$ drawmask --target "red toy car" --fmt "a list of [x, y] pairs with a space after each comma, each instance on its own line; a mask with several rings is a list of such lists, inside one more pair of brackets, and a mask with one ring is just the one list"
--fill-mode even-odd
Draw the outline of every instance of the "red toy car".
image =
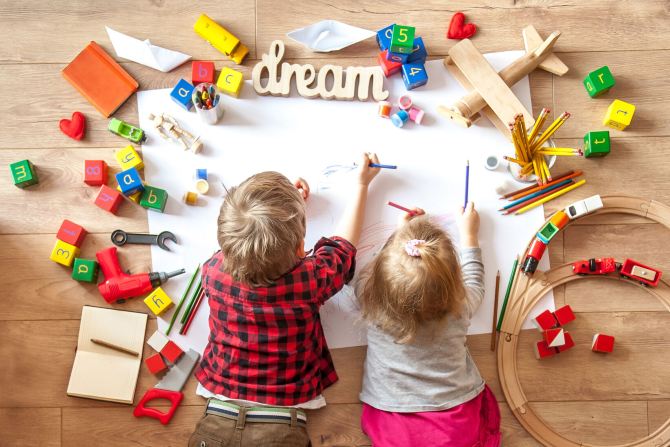
[[573, 263], [573, 273], [581, 275], [603, 275], [617, 271], [622, 266], [615, 262], [614, 258], [592, 258], [588, 260], [578, 261]]
[[623, 264], [620, 271], [620, 275], [628, 278], [632, 280], [637, 281], [641, 284], [647, 286], [656, 287], [660, 281], [662, 273], [661, 271], [649, 267], [631, 259], [626, 259]]

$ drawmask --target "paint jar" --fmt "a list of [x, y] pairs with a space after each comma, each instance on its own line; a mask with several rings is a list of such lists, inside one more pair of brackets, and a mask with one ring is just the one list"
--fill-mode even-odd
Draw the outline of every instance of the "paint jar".
[[192, 100], [196, 113], [204, 123], [212, 125], [217, 123], [223, 115], [224, 111], [221, 94], [215, 85], [210, 83], [202, 83], [197, 85], [192, 94]]
[[199, 193], [204, 195], [205, 194], [209, 191], [209, 184], [206, 180], [202, 179], [198, 179], [195, 183], [195, 188]]
[[183, 198], [183, 202], [189, 205], [196, 205], [198, 200], [198, 193], [189, 191], [184, 194]]
[[392, 107], [391, 103], [387, 101], [380, 101], [379, 104], [378, 115], [381, 117], [386, 118], [390, 118]]
[[404, 125], [409, 119], [409, 114], [404, 110], [400, 110], [390, 117], [393, 124], [397, 127], [402, 128]]
[[412, 102], [411, 98], [407, 95], [402, 95], [398, 100], [398, 107], [403, 110], [409, 110], [412, 106]]
[[424, 111], [418, 108], [419, 107], [412, 106], [409, 110], [409, 118], [418, 125], [420, 125], [424, 116]]
[[500, 163], [498, 157], [495, 155], [490, 155], [486, 157], [485, 164], [486, 169], [491, 170], [496, 170], [499, 166]]

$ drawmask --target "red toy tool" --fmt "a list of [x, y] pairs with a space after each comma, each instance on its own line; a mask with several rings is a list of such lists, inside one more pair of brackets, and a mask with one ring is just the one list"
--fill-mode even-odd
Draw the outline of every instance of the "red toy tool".
[[[195, 365], [198, 361], [200, 356], [197, 352], [191, 349], [187, 352], [153, 388], [147, 391], [138, 404], [133, 413], [134, 417], [141, 417], [145, 416], [157, 419], [164, 425], [169, 423], [183, 397], [181, 390], [190, 376]], [[171, 402], [171, 406], [168, 411], [164, 413], [155, 408], [148, 408], [146, 404], [155, 399], [165, 399]]]
[[98, 285], [99, 290], [104, 299], [109, 303], [113, 303], [118, 301], [148, 293], [172, 277], [186, 272], [182, 269], [167, 273], [163, 272], [155, 272], [135, 274], [131, 275], [123, 272], [118, 261], [117, 252], [117, 247], [109, 247], [96, 253], [96, 257], [103, 273], [105, 280]]

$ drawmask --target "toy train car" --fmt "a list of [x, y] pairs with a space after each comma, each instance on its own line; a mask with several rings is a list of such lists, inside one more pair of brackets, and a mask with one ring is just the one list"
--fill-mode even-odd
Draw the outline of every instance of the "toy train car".
[[653, 287], [657, 286], [660, 281], [662, 273], [661, 271], [642, 264], [631, 259], [626, 259], [623, 264], [615, 262], [614, 258], [592, 258], [588, 260], [582, 260], [574, 262], [572, 267], [575, 274], [582, 275], [605, 275], [610, 273], [617, 272], [623, 277], [636, 281], [643, 285]]
[[573, 273], [580, 275], [603, 275], [617, 271], [622, 266], [615, 262], [614, 258], [590, 258], [592, 259], [579, 261], [573, 263]]

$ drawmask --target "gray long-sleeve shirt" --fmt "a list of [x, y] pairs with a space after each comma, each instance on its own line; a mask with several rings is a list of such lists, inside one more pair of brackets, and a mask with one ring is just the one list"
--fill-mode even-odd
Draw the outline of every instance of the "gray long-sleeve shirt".
[[443, 320], [428, 322], [420, 327], [412, 341], [405, 344], [396, 343], [393, 337], [370, 324], [368, 328], [368, 346], [360, 400], [378, 409], [395, 412], [412, 412], [435, 411], [452, 408], [476, 397], [484, 389], [484, 382], [466, 346], [466, 336], [471, 317], [482, 302], [484, 294], [484, 270], [480, 248], [469, 248], [461, 250], [461, 266], [466, 289], [466, 306], [460, 319], [448, 314]]

